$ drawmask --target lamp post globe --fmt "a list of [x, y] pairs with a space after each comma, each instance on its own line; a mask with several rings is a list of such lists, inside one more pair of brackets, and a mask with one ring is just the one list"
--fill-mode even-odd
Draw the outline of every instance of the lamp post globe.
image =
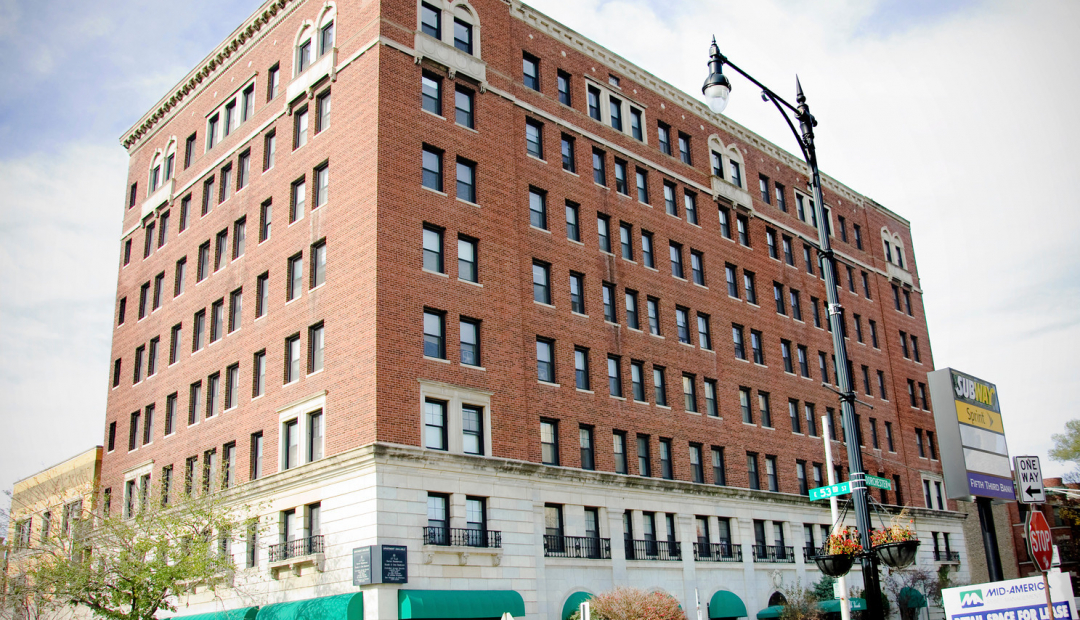
[[703, 86], [702, 91], [711, 110], [719, 115], [726, 108], [731, 90], [731, 84], [729, 80], [722, 72], [723, 59], [714, 38], [710, 50], [710, 59], [709, 63], [710, 73]]

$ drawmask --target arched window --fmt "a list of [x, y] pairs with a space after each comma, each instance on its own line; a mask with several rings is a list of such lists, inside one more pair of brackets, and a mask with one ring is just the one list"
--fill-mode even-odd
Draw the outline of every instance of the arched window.
[[726, 156], [728, 160], [728, 168], [729, 176], [726, 177], [729, 182], [744, 190], [746, 189], [746, 171], [743, 157], [737, 146], [734, 143], [727, 148]]
[[480, 41], [480, 24], [476, 11], [467, 0], [419, 0], [418, 5], [418, 32], [429, 36], [457, 49], [466, 54], [479, 58], [481, 54]]
[[899, 234], [890, 232], [887, 227], [882, 227], [881, 232], [884, 253], [887, 261], [903, 269], [907, 270], [904, 245], [903, 241]]
[[148, 178], [149, 193], [153, 193], [160, 185], [162, 181], [162, 172], [164, 157], [162, 151], [158, 149], [152, 159], [149, 171]]
[[335, 41], [336, 5], [332, 2], [327, 2], [322, 11], [317, 22], [317, 58], [320, 58], [334, 49]]
[[296, 39], [294, 55], [294, 69], [293, 73], [294, 77], [303, 73], [314, 62], [315, 52], [314, 42], [315, 26], [311, 21], [305, 21], [301, 26]]

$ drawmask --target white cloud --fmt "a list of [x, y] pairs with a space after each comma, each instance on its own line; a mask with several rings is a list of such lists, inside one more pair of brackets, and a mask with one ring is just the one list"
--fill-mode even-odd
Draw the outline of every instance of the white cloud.
[[0, 394], [0, 422], [10, 432], [0, 433], [0, 488], [10, 488], [14, 480], [24, 477], [101, 442], [107, 389], [109, 354], [127, 156], [119, 146], [72, 144], [55, 155], [38, 154], [21, 159], [0, 162], [0, 292]]

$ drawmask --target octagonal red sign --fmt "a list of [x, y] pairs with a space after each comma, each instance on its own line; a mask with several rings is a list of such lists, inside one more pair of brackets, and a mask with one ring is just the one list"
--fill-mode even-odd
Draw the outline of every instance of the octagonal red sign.
[[1029, 514], [1026, 527], [1026, 535], [1028, 546], [1028, 551], [1036, 566], [1043, 572], [1048, 572], [1051, 567], [1053, 552], [1053, 545], [1050, 527], [1043, 513], [1034, 508]]

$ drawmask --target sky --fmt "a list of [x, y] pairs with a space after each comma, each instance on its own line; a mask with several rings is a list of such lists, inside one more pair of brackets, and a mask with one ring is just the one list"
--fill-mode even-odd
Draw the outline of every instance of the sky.
[[[1080, 3], [907, 0], [531, 0], [528, 4], [699, 99], [713, 34], [725, 56], [790, 101], [798, 74], [816, 118], [819, 161], [824, 172], [910, 220], [935, 364], [955, 368], [997, 384], [1011, 454], [1042, 456], [1045, 476], [1061, 475], [1072, 466], [1047, 461], [1052, 435], [1080, 413], [1070, 391], [1080, 386], [1080, 212], [1074, 180], [1080, 171], [1080, 121], [1075, 111], [1080, 85]], [[133, 0], [0, 0], [0, 225], [0, 489], [102, 442], [127, 158], [118, 138], [259, 5], [255, 0], [190, 0], [180, 3]], [[779, 114], [740, 76], [730, 75], [734, 87], [726, 115], [792, 153], [798, 148]]]

